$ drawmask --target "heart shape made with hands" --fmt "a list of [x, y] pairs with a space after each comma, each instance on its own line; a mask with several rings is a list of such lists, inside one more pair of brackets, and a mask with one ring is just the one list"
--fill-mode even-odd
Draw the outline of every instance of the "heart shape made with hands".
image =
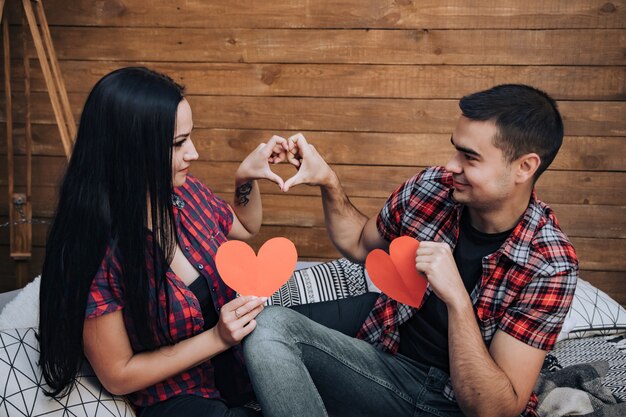
[[[296, 168], [298, 172], [290, 177], [286, 180], [275, 172], [268, 166], [269, 173], [266, 178], [278, 184], [282, 191], [287, 191], [289, 187], [285, 188], [285, 183], [293, 183], [295, 178], [300, 174], [300, 170], [304, 157], [301, 151], [301, 146], [309, 146], [303, 134], [299, 133], [292, 136], [287, 139], [289, 149], [285, 149], [280, 145], [276, 144], [271, 148], [271, 152], [268, 156], [267, 163], [272, 165], [285, 162]], [[274, 143], [277, 141], [285, 141], [285, 138], [275, 135], [271, 138], [269, 143]]]
[[215, 259], [218, 272], [225, 283], [241, 295], [249, 295], [263, 297], [269, 297], [281, 287], [292, 275], [296, 265], [298, 256], [295, 245], [289, 240], [282, 237], [270, 239], [261, 246], [257, 256], [252, 248], [247, 243], [234, 240], [223, 243], [218, 249]]
[[366, 259], [366, 269], [373, 283], [384, 293], [398, 302], [414, 307], [420, 308], [427, 286], [427, 279], [423, 273], [417, 271], [415, 264], [416, 252], [419, 246], [419, 241], [409, 236], [401, 236], [392, 241], [389, 248], [389, 254], [379, 248], [370, 252]]

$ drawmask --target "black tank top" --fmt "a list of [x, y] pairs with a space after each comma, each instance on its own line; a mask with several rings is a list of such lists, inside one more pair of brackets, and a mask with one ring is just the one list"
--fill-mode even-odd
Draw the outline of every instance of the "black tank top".
[[210, 293], [210, 289], [207, 280], [200, 276], [199, 275], [188, 287], [194, 294], [199, 301], [204, 321], [204, 330], [214, 327], [217, 324], [219, 317], [217, 313]]
[[[224, 399], [230, 405], [238, 405], [246, 402], [251, 399], [242, 397], [242, 387], [240, 387], [235, 377], [234, 370], [239, 368], [231, 348], [211, 358], [214, 370], [215, 385]], [[216, 311], [207, 281], [204, 277], [200, 276], [187, 286], [195, 295], [200, 305], [204, 321], [204, 330], [207, 330], [215, 326], [219, 320], [219, 316]]]

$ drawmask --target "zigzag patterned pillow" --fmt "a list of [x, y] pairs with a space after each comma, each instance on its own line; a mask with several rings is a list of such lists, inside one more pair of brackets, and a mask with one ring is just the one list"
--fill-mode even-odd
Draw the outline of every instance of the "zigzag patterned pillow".
[[39, 355], [39, 347], [34, 328], [0, 330], [0, 416], [44, 416], [49, 417], [53, 416], [94, 417], [131, 417], [135, 415], [131, 407], [123, 398], [113, 396], [102, 388], [93, 371], [87, 366], [79, 374], [69, 395], [58, 400], [45, 396], [43, 391], [47, 386], [38, 365]]
[[267, 301], [266, 305], [281, 305], [286, 307], [303, 304], [334, 300], [360, 295], [368, 291], [367, 281], [363, 265], [350, 262], [344, 258], [335, 260], [295, 271], [292, 277], [274, 294]]
[[602, 291], [588, 282], [579, 278], [571, 308], [566, 317], [561, 331], [557, 339], [558, 340], [588, 337], [600, 335], [610, 335], [620, 333], [626, 331], [626, 311], [618, 302]]

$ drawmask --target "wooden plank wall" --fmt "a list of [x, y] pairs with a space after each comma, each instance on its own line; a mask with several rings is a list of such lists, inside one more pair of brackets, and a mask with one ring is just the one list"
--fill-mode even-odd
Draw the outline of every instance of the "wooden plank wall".
[[[448, 139], [458, 113], [457, 102], [461, 96], [499, 83], [520, 82], [543, 88], [558, 100], [565, 120], [566, 136], [561, 153], [537, 185], [539, 196], [554, 207], [565, 231], [570, 235], [580, 256], [583, 277], [626, 303], [626, 0], [479, 0], [471, 2], [456, 0], [315, 0], [252, 1], [248, 0], [45, 0], [46, 12], [75, 114], [78, 118], [86, 95], [97, 79], [116, 67], [141, 64], [166, 72], [187, 86], [196, 126], [194, 137], [201, 159], [192, 172], [229, 200], [236, 166], [251, 149], [274, 133], [288, 136], [301, 130], [336, 169], [354, 203], [367, 214], [375, 215], [393, 189], [423, 166], [445, 163], [452, 150]], [[302, 258], [329, 259], [339, 256], [326, 237], [318, 189], [301, 186], [284, 196], [273, 184], [264, 183], [264, 226], [255, 246], [273, 236], [284, 235], [295, 241]], [[66, 164], [38, 63], [32, 60], [32, 108], [34, 140], [34, 216], [42, 221], [52, 217], [58, 182]], [[8, 2], [12, 39], [14, 96], [18, 151], [23, 153], [23, 120], [24, 116], [21, 15], [16, 2]], [[0, 228], [0, 290], [14, 287], [13, 265], [8, 256], [8, 232]], [[30, 266], [33, 276], [40, 270], [48, 224], [34, 226], [34, 256]], [[5, 168], [0, 175], [0, 221], [6, 221], [7, 207]], [[17, 185], [24, 186], [24, 157], [17, 156]], [[279, 166], [276, 171], [285, 178], [293, 174], [290, 166]], [[0, 157], [5, 158], [7, 144], [1, 140]]]

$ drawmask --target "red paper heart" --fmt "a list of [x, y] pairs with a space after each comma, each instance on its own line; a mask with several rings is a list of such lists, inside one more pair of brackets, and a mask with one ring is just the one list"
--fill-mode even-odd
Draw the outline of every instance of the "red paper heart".
[[369, 253], [366, 259], [366, 269], [373, 283], [384, 293], [399, 302], [415, 307], [420, 307], [427, 287], [427, 280], [424, 275], [416, 270], [415, 265], [416, 252], [419, 246], [419, 241], [409, 236], [402, 236], [393, 240], [389, 249], [389, 254], [380, 249], [376, 249]]
[[241, 295], [249, 295], [269, 297], [281, 287], [292, 275], [297, 262], [298, 255], [294, 244], [286, 238], [279, 237], [270, 239], [262, 245], [257, 256], [249, 245], [244, 242], [234, 240], [225, 242], [219, 247], [215, 259], [218, 272], [225, 283]]

